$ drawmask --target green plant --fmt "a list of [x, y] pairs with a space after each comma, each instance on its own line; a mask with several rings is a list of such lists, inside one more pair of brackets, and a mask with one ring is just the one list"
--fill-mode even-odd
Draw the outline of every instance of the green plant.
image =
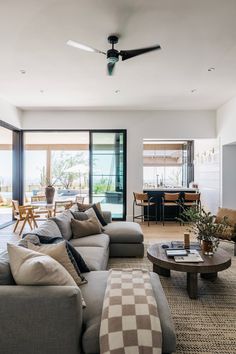
[[50, 185], [55, 185], [59, 181], [65, 189], [73, 188], [74, 181], [81, 178], [80, 166], [87, 166], [88, 162], [83, 153], [79, 152], [75, 154], [71, 154], [70, 152], [64, 151], [59, 152], [52, 152], [52, 177], [54, 178], [54, 182]]
[[216, 216], [206, 211], [202, 208], [199, 209], [195, 207], [193, 207], [184, 210], [181, 215], [180, 221], [184, 223], [189, 223], [188, 231], [193, 232], [199, 241], [211, 241], [215, 243], [217, 247], [219, 243], [219, 238], [225, 231], [229, 225], [228, 221], [226, 216], [221, 222], [216, 222]]
[[111, 190], [111, 185], [110, 187], [108, 178], [106, 178], [102, 177], [99, 181], [100, 182], [94, 183], [94, 188], [93, 186], [94, 193], [98, 194], [101, 193], [107, 192]]

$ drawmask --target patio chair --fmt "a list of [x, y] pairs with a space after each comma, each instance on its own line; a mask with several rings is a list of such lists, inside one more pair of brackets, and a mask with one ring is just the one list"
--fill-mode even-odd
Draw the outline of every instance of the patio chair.
[[69, 200], [70, 201], [66, 200], [68, 201], [57, 201], [55, 202], [54, 211], [54, 216], [56, 216], [56, 214], [63, 212], [65, 210], [70, 209], [73, 204], [73, 201]]
[[81, 196], [76, 196], [75, 201], [77, 203], [84, 204], [85, 197]]
[[35, 219], [39, 217], [41, 215], [36, 214], [31, 206], [19, 206], [19, 202], [16, 200], [12, 200], [13, 214], [14, 218], [17, 220], [13, 230], [13, 232], [16, 232], [17, 227], [22, 220], [23, 223], [20, 230], [19, 235], [21, 235], [26, 224], [27, 223], [29, 224], [31, 231], [34, 227], [36, 228], [38, 227], [37, 223]]

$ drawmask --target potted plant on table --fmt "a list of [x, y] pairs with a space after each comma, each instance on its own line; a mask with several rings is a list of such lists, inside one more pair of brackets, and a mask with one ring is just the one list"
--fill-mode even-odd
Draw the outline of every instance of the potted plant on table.
[[216, 222], [216, 216], [206, 211], [202, 208], [191, 207], [191, 208], [186, 209], [182, 212], [180, 220], [184, 223], [189, 223], [189, 227], [188, 231], [193, 232], [201, 244], [202, 250], [205, 255], [212, 255], [217, 250], [219, 243], [219, 237], [226, 232], [227, 228], [229, 227], [229, 223], [227, 221], [227, 217], [223, 218], [221, 222]]

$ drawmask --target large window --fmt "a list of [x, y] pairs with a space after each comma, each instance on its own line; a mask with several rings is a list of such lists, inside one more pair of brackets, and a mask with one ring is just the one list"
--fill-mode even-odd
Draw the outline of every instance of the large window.
[[24, 135], [25, 149], [25, 156], [24, 160], [25, 172], [25, 199], [28, 203], [33, 195], [44, 195], [46, 185], [51, 184], [56, 188], [55, 200], [63, 200], [70, 199], [74, 200], [77, 195], [84, 197], [87, 202], [89, 201], [89, 183], [88, 179], [89, 157], [89, 132], [29, 132]]
[[12, 131], [0, 126], [0, 227], [4, 224], [12, 221], [12, 211], [11, 207], [12, 193], [12, 136]]
[[189, 182], [193, 179], [193, 165], [192, 156], [193, 144], [189, 141], [166, 141], [144, 140], [143, 147], [143, 174], [144, 188], [173, 187], [187, 187]]
[[117, 131], [109, 131], [88, 132], [24, 132], [25, 153], [24, 158], [24, 193], [25, 201], [28, 203], [33, 195], [44, 195], [46, 184], [51, 183], [56, 188], [55, 200], [64, 200], [69, 199], [75, 201], [77, 195], [84, 197], [85, 203], [92, 202], [100, 202], [103, 210], [110, 210], [114, 219], [125, 219], [125, 213], [125, 132]]

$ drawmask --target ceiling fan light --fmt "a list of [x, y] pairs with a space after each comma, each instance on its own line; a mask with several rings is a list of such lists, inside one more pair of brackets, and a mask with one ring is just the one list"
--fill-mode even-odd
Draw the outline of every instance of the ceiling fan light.
[[66, 44], [70, 46], [84, 50], [91, 52], [95, 52], [96, 51], [92, 48], [83, 44], [70, 40], [68, 40]]
[[109, 57], [108, 60], [109, 63], [114, 63], [118, 62], [119, 59], [116, 57]]

